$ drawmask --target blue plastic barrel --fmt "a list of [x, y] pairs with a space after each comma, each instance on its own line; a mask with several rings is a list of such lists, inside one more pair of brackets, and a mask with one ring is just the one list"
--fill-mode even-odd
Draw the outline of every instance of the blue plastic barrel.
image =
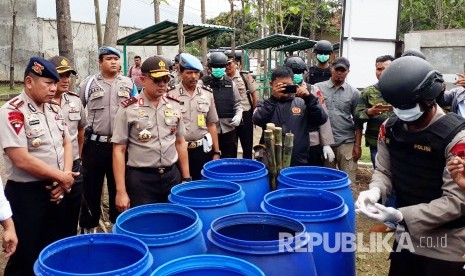
[[165, 203], [152, 204], [144, 205], [132, 208], [119, 215], [113, 228], [112, 232], [138, 238], [144, 242], [148, 247], [154, 259], [153, 268], [174, 259], [190, 255], [202, 254], [206, 253], [206, 249], [205, 240], [202, 233], [202, 222], [195, 211], [185, 206]]
[[246, 261], [237, 258], [219, 255], [203, 254], [205, 255], [195, 255], [177, 259], [169, 262], [161, 266], [153, 272], [152, 276], [200, 276], [245, 276], [243, 275], [252, 276], [265, 276], [265, 274], [256, 266]]
[[312, 253], [306, 250], [307, 242], [304, 224], [294, 219], [278, 215], [262, 213], [243, 213], [230, 215], [219, 218], [212, 222], [211, 227], [208, 233], [208, 254], [216, 254], [225, 255], [242, 259], [252, 263], [259, 267], [267, 276], [280, 275], [316, 275], [316, 271], [313, 258]]
[[350, 185], [351, 182], [347, 173], [342, 171], [330, 168], [311, 166], [299, 166], [295, 167], [291, 167], [281, 170], [278, 179], [278, 189], [287, 188], [310, 188], [321, 189], [333, 192], [339, 195], [343, 198], [349, 209], [348, 217], [350, 219], [352, 230], [355, 234], [355, 209], [353, 197]]
[[34, 265], [34, 271], [35, 275], [43, 276], [48, 275], [64, 276], [75, 275], [95, 275], [99, 276], [124, 275], [133, 276], [146, 275], [150, 275], [152, 272], [153, 259], [147, 246], [140, 240], [132, 237], [115, 234], [105, 234], [94, 234], [74, 236], [57, 241], [49, 245], [43, 249]]
[[204, 179], [232, 181], [240, 185], [245, 193], [245, 199], [249, 212], [261, 212], [260, 204], [264, 195], [270, 191], [268, 176], [268, 172], [263, 163], [254, 160], [246, 159], [226, 158], [224, 159], [219, 159], [210, 161], [205, 164], [201, 173]]
[[262, 209], [266, 212], [277, 214], [293, 218], [305, 224], [309, 238], [309, 248], [313, 253], [318, 276], [355, 276], [355, 236], [352, 232], [350, 223], [347, 216], [348, 212], [348, 208], [342, 197], [332, 192], [323, 190], [303, 188], [292, 188], [290, 189], [282, 189], [271, 192], [266, 195], [262, 204]]
[[245, 195], [240, 185], [232, 182], [216, 180], [198, 180], [174, 186], [171, 190], [171, 193], [168, 197], [170, 202], [187, 206], [196, 211], [202, 221], [203, 227], [202, 231], [205, 237], [212, 221], [219, 217], [231, 214], [247, 212], [248, 210], [244, 199]]

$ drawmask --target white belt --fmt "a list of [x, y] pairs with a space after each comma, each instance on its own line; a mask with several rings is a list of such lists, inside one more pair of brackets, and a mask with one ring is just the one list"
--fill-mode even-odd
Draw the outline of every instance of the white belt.
[[202, 146], [203, 142], [203, 138], [200, 139], [196, 141], [188, 141], [187, 143], [187, 147], [190, 149], [192, 149]]
[[95, 134], [91, 134], [90, 140], [100, 142], [109, 142], [107, 143], [111, 142], [111, 136], [103, 136]]

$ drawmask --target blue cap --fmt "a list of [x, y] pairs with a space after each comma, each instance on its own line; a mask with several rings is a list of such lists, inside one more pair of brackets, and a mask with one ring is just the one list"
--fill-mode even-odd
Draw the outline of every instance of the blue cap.
[[114, 55], [118, 56], [119, 59], [120, 57], [120, 52], [116, 49], [112, 47], [108, 46], [103, 46], [98, 49], [99, 59], [102, 58], [103, 55]]
[[203, 67], [199, 59], [196, 57], [190, 54], [186, 53], [182, 53], [181, 55], [180, 53], [180, 60], [179, 62], [180, 66], [181, 66], [188, 70], [192, 70], [203, 71]]
[[31, 73], [35, 75], [40, 77], [54, 79], [52, 80], [59, 81], [60, 77], [56, 69], [55, 65], [51, 62], [43, 58], [39, 57], [32, 57], [29, 61], [29, 62], [26, 68], [26, 74]]

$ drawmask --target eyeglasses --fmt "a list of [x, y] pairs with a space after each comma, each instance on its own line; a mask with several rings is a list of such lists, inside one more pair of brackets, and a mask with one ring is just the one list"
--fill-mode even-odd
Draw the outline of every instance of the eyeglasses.
[[149, 76], [149, 77], [155, 84], [159, 84], [163, 82], [164, 83], [170, 83], [168, 82], [172, 79], [168, 76], [164, 76], [162, 77], [156, 78]]

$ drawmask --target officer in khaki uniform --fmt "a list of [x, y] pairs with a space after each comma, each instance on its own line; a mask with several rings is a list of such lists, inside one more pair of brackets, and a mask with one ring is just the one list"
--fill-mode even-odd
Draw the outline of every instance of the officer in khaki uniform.
[[[123, 107], [118, 110], [115, 120], [116, 121], [112, 139], [113, 145], [113, 165], [117, 191], [116, 196], [116, 208], [121, 212], [131, 207], [158, 202], [166, 202], [171, 189], [174, 185], [191, 180], [189, 173], [187, 147], [184, 137], [185, 131], [179, 104], [179, 99], [166, 93], [168, 83], [170, 79], [168, 67], [165, 60], [158, 56], [147, 58], [143, 63], [141, 69], [144, 88], [138, 96], [123, 101]], [[127, 151], [127, 164], [125, 157]]]
[[183, 81], [168, 93], [180, 98], [180, 108], [186, 130], [185, 139], [187, 141], [189, 158], [189, 168], [193, 180], [201, 180], [201, 171], [204, 164], [213, 159], [217, 159], [221, 157], [221, 153], [219, 150], [218, 137], [216, 124], [218, 121], [218, 117], [215, 106], [212, 90], [206, 86], [198, 84], [200, 73], [204, 69], [198, 58], [183, 52], [180, 56], [179, 68], [180, 66], [179, 76]]
[[[69, 91], [70, 78], [71, 74], [76, 75], [76, 71], [71, 67], [68, 59], [61, 56], [55, 56], [49, 59], [55, 66], [60, 77], [60, 79], [57, 84], [57, 91], [54, 98], [54, 102], [61, 108], [65, 122], [66, 122], [72, 143], [73, 153], [73, 172], [80, 172], [81, 168], [81, 155], [84, 138], [84, 128], [87, 124], [87, 121], [84, 108], [78, 94]], [[64, 209], [65, 214], [63, 224], [65, 228], [64, 236], [72, 236], [77, 234], [77, 229], [80, 210], [83, 187], [83, 179], [81, 174], [75, 179], [75, 183], [70, 193], [66, 195], [63, 201]]]
[[83, 106], [87, 108], [87, 116], [88, 126], [86, 127], [84, 148], [82, 154], [82, 162], [84, 178], [84, 199], [79, 224], [83, 233], [94, 232], [100, 218], [100, 206], [103, 183], [106, 175], [109, 198], [109, 215], [110, 221], [114, 223], [118, 215], [114, 201], [116, 194], [112, 165], [112, 149], [111, 138], [115, 121], [115, 116], [121, 102], [137, 94], [137, 89], [132, 80], [128, 77], [121, 75], [119, 71], [120, 60], [120, 55], [119, 51], [111, 47], [104, 46], [99, 49], [99, 62], [101, 70], [99, 74], [88, 77], [80, 84], [78, 92], [80, 96]]
[[3, 151], [7, 178], [5, 193], [10, 203], [19, 241], [17, 251], [11, 256], [5, 269], [4, 275], [33, 275], [33, 265], [41, 250], [48, 244], [61, 238], [61, 234], [63, 229], [60, 203], [65, 193], [70, 191], [77, 173], [72, 173], [72, 147], [69, 134], [59, 106], [50, 103], [56, 93], [56, 82], [60, 79], [54, 65], [45, 59], [38, 57], [32, 57], [26, 67], [24, 81], [24, 89], [21, 94], [4, 105], [0, 110], [0, 144]]

